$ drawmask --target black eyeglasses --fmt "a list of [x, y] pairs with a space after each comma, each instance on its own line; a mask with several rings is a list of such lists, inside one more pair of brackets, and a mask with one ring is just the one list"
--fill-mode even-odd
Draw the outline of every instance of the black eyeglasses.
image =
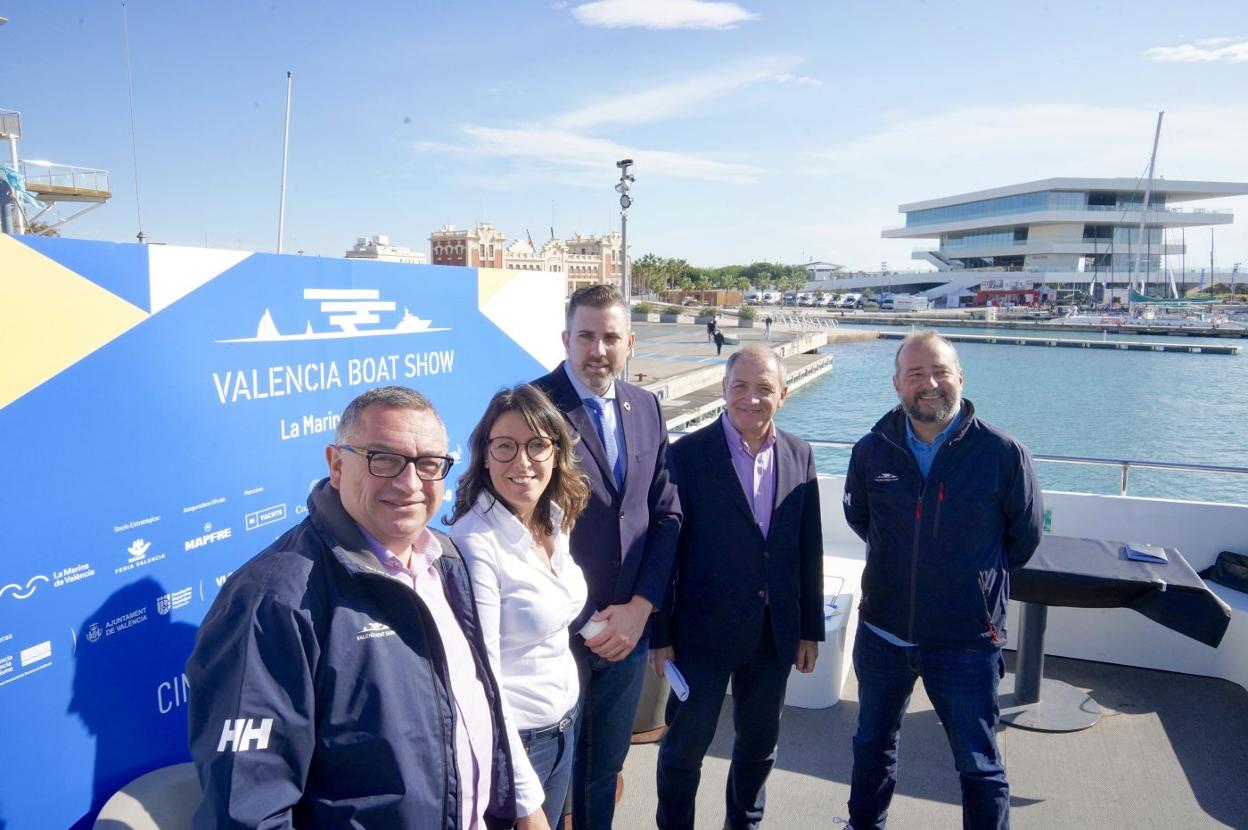
[[402, 474], [409, 463], [413, 465], [418, 478], [425, 481], [437, 481], [445, 479], [455, 460], [451, 456], [433, 455], [408, 456], [398, 453], [368, 450], [344, 444], [335, 446], [339, 449], [366, 458], [370, 474], [383, 478], [395, 478]]
[[515, 459], [521, 446], [523, 446], [526, 454], [530, 461], [537, 462], [546, 461], [552, 454], [557, 443], [551, 439], [540, 436], [533, 437], [522, 445], [516, 439], [504, 436], [489, 439], [488, 448], [490, 456], [499, 463], [508, 463]]

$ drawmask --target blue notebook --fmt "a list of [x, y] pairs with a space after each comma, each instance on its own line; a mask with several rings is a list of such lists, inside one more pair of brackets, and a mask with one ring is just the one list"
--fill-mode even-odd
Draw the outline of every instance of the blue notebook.
[[1164, 564], [1168, 562], [1168, 557], [1165, 550], [1161, 546], [1141, 543], [1126, 543], [1123, 547], [1126, 557], [1131, 560], [1151, 563]]

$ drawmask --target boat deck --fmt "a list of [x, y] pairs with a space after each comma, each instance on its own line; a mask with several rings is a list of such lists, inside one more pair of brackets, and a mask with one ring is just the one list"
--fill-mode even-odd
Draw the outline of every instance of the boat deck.
[[[1052, 734], [1003, 727], [997, 735], [1006, 757], [1012, 792], [1011, 826], [1017, 830], [1060, 828], [1248, 828], [1248, 690], [1222, 680], [1049, 656], [1044, 673], [1085, 690], [1102, 706], [1103, 718], [1093, 727], [1078, 733]], [[776, 828], [836, 828], [835, 818], [845, 818], [852, 762], [851, 741], [857, 714], [857, 690], [852, 674], [838, 704], [825, 710], [785, 709], [777, 766], [769, 782], [765, 826]], [[890, 827], [935, 830], [961, 828], [960, 787], [942, 728], [919, 683], [903, 725], [898, 786], [890, 813]], [[654, 828], [656, 744], [633, 745], [626, 764], [624, 793], [614, 826], [620, 830]], [[730, 697], [705, 763], [698, 798], [697, 828], [720, 828], [723, 821], [723, 791], [731, 750]]]

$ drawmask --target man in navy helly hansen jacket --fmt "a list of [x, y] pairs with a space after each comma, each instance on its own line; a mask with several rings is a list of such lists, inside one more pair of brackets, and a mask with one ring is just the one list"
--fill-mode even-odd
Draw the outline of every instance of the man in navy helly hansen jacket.
[[410, 388], [388, 387], [363, 393], [344, 411], [334, 443], [327, 448], [330, 476], [315, 487], [308, 500], [308, 517], [230, 577], [203, 623], [187, 669], [192, 690], [189, 715], [190, 743], [203, 791], [195, 828], [355, 827], [466, 830], [513, 826], [515, 818], [514, 788], [497, 684], [488, 666], [466, 569], [450, 539], [425, 527], [441, 505], [444, 478], [451, 465], [445, 430], [428, 400]]
[[868, 543], [860, 623], [853, 655], [861, 696], [848, 812], [853, 829], [883, 828], [896, 781], [897, 737], [915, 679], [920, 677], [949, 738], [962, 783], [964, 828], [1008, 828], [1009, 795], [1005, 769], [994, 735], [998, 719], [997, 683], [1005, 668], [1001, 652], [1010, 571], [1025, 564], [1039, 544], [1043, 510], [1030, 453], [1012, 437], [978, 418], [970, 401], [962, 399], [963, 371], [951, 342], [929, 330], [906, 338], [897, 352], [893, 382], [901, 403], [854, 446], [846, 481], [844, 504], [848, 524]]

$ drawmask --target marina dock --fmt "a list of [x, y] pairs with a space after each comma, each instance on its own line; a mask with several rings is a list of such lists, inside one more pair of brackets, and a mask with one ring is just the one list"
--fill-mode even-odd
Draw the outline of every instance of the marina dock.
[[1058, 330], [1069, 333], [1099, 333], [1107, 331], [1112, 333], [1171, 337], [1248, 338], [1248, 329], [1212, 325], [1180, 327], [1149, 324], [1145, 321], [1125, 320], [1114, 326], [1091, 324], [1055, 324], [1052, 319], [1022, 319], [1015, 317], [988, 319], [973, 315], [970, 310], [950, 311], [937, 310], [921, 312], [873, 312], [851, 311], [827, 312], [828, 316], [848, 324], [880, 326], [923, 326], [927, 327], [954, 326], [970, 328], [1012, 329], [1030, 331], [1051, 331]]
[[716, 355], [714, 344], [706, 340], [704, 325], [693, 323], [632, 323], [637, 336], [637, 349], [629, 365], [629, 380], [659, 396], [668, 430], [679, 432], [691, 430], [715, 417], [723, 410], [722, 383], [727, 359], [740, 345], [767, 344], [778, 353], [783, 363], [790, 393], [832, 371], [834, 360], [832, 355], [818, 353], [820, 348], [829, 344], [875, 339], [878, 335], [872, 331], [788, 329], [779, 325], [773, 327], [771, 339], [767, 340], [762, 328], [735, 328], [728, 324], [724, 329], [730, 340], [721, 354]]
[[[1179, 352], [1198, 354], [1232, 355], [1238, 353], [1240, 347], [1236, 345], [1174, 343], [1159, 343], [1138, 341], [1092, 340], [1051, 337], [961, 334], [941, 333], [944, 337], [953, 342], [989, 343], [994, 344], [1134, 351]], [[879, 339], [902, 340], [907, 336], [908, 332], [879, 332]]]

